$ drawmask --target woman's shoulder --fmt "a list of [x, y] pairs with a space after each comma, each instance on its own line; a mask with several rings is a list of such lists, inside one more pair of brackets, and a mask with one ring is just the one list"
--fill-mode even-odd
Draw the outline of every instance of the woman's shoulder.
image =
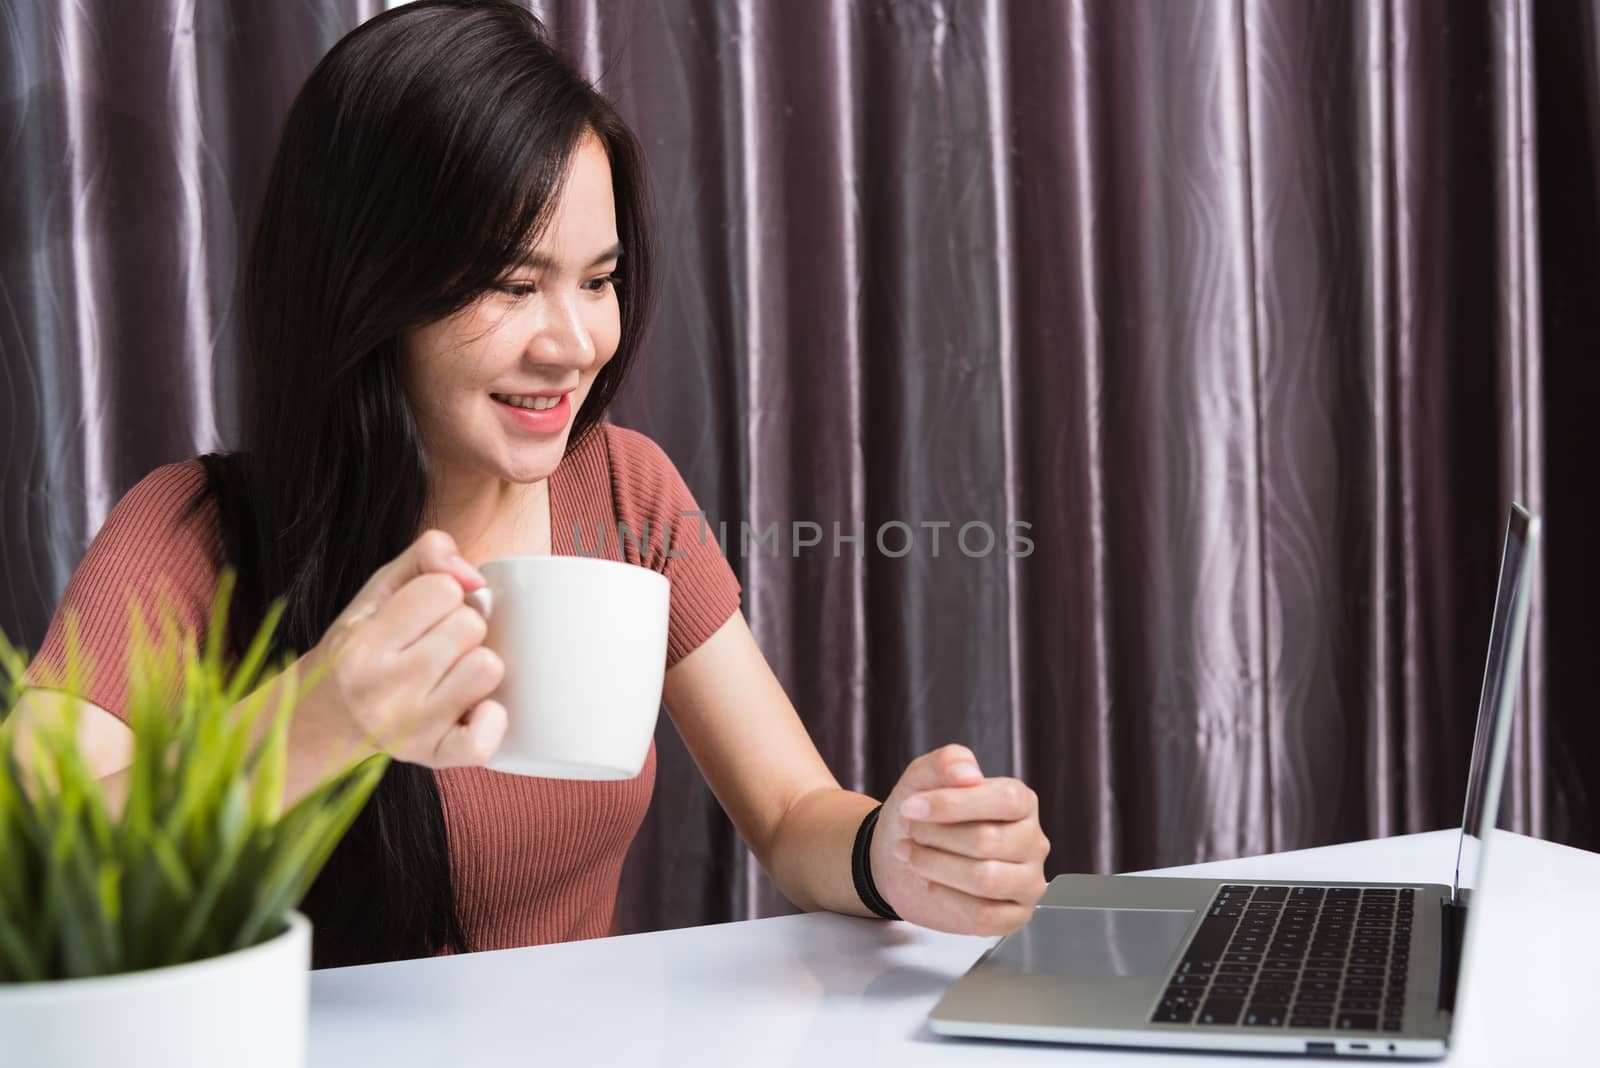
[[208, 478], [204, 463], [198, 457], [158, 467], [142, 478], [122, 496], [105, 521], [95, 540], [136, 541], [143, 537], [166, 541], [182, 530], [186, 540], [197, 540], [208, 545], [219, 536], [217, 510], [212, 499], [200, 499]]
[[216, 507], [199, 493], [208, 484], [205, 465], [197, 459], [159, 466], [126, 492], [107, 516], [69, 580], [27, 677], [30, 684], [47, 686], [64, 676], [69, 620], [77, 625], [81, 647], [100, 668], [83, 697], [121, 716], [130, 608], [137, 607], [146, 621], [157, 621], [170, 611], [183, 631], [202, 634], [208, 621], [216, 577], [222, 565], [223, 551]]
[[662, 447], [644, 433], [609, 423], [600, 423], [597, 429], [606, 449], [613, 471], [628, 477], [647, 480], [660, 477], [666, 472], [676, 473], [676, 468]]
[[603, 452], [602, 463], [609, 477], [611, 493], [621, 519], [677, 519], [680, 512], [698, 508], [676, 466], [662, 447], [648, 436], [638, 431], [603, 422], [596, 427], [588, 446]]
[[207, 474], [204, 464], [198, 457], [158, 466], [131, 487], [118, 503], [118, 509], [137, 511], [142, 514], [179, 515], [187, 510], [187, 505], [206, 484]]
[[721, 549], [718, 539], [711, 536], [712, 524], [663, 448], [643, 433], [603, 422], [585, 447], [605, 451], [604, 469], [609, 470], [620, 540], [627, 562], [639, 563], [665, 574], [672, 582], [668, 643], [668, 667], [678, 662], [724, 624], [740, 606], [741, 587]]

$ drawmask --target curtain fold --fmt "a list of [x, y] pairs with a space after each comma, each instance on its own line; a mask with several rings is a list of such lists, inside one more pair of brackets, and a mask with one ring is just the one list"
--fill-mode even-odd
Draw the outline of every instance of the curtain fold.
[[[1054, 872], [1127, 870], [1449, 826], [1459, 821], [1506, 507], [1515, 498], [1548, 516], [1549, 552], [1535, 600], [1504, 820], [1518, 830], [1600, 849], [1600, 786], [1583, 755], [1598, 743], [1587, 616], [1600, 582], [1586, 556], [1600, 527], [1592, 518], [1600, 234], [1598, 0], [1552, 6], [1521, 0], [1280, 0], [817, 3], [693, 0], [651, 6], [553, 0], [532, 4], [580, 69], [616, 99], [647, 149], [660, 222], [663, 282], [647, 354], [612, 415], [660, 441], [723, 533], [756, 636], [840, 782], [882, 796], [911, 757], [949, 740], [971, 745], [989, 774], [1020, 774], [1038, 791]], [[0, 547], [0, 628], [34, 646], [75, 563], [115, 498], [155, 466], [231, 440], [237, 431], [238, 273], [278, 132], [294, 92], [333, 41], [383, 6], [378, 0], [219, 5], [170, 0], [85, 4], [25, 0], [0, 14]], [[663, 720], [656, 796], [624, 875], [620, 925], [639, 930], [787, 911]]]

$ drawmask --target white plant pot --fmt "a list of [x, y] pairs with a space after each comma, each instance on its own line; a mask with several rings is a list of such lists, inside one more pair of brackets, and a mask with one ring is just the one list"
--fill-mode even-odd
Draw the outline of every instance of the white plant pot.
[[139, 1068], [304, 1068], [309, 993], [310, 924], [302, 914], [290, 913], [286, 930], [275, 938], [245, 950], [180, 965], [109, 976], [25, 984], [0, 984], [0, 1063], [35, 1068], [80, 1068], [85, 1065]]

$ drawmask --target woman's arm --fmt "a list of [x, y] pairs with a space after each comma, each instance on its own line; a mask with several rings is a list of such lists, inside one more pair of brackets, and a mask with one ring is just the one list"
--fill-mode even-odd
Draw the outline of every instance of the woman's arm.
[[[869, 797], [842, 789], [821, 758], [792, 705], [755, 642], [742, 613], [736, 612], [719, 630], [666, 673], [664, 699], [677, 728], [720, 803], [782, 893], [800, 907], [869, 916], [853, 885], [850, 854], [862, 819], [877, 803]], [[914, 760], [887, 799], [873, 838], [870, 865], [877, 888], [902, 918], [941, 929], [971, 933], [1004, 933], [1023, 923], [1045, 888], [1041, 866], [1049, 847], [1037, 823], [1037, 798], [1015, 779], [984, 779], [970, 750], [952, 744]]]
[[[24, 692], [15, 711], [16, 751], [27, 786], [35, 789], [40, 785], [33, 781], [33, 758], [37, 733], [51, 728], [65, 716], [69, 703], [77, 705], [77, 747], [91, 770], [98, 776], [107, 809], [113, 818], [119, 818], [126, 800], [129, 768], [133, 757], [134, 736], [130, 727], [107, 709], [57, 691], [35, 688]], [[367, 753], [344, 743], [326, 729], [328, 718], [309, 706], [309, 694], [291, 718], [286, 755], [284, 805], [286, 809], [308, 793], [328, 775]], [[265, 711], [257, 719], [253, 742], [259, 742], [269, 726], [282, 676], [265, 683]], [[296, 669], [303, 678], [306, 658], [302, 658]], [[245, 704], [259, 697], [246, 697]]]
[[664, 699], [675, 725], [719, 802], [780, 891], [798, 907], [870, 915], [855, 893], [849, 868], [854, 833], [874, 800], [842, 789], [821, 757], [783, 689], [756, 644], [741, 612], [736, 612], [720, 629], [665, 674]]
[[[241, 710], [260, 700], [253, 741], [259, 741], [270, 726], [284, 685], [310, 686], [298, 693], [288, 728], [284, 804], [289, 807], [342, 768], [384, 749], [396, 758], [432, 767], [484, 764], [494, 753], [505, 731], [506, 711], [489, 697], [504, 673], [499, 658], [481, 644], [487, 629], [480, 613], [464, 605], [464, 590], [483, 585], [482, 576], [456, 554], [455, 541], [441, 531], [429, 531], [373, 575], [316, 646], [242, 700]], [[108, 808], [119, 817], [125, 800], [134, 739], [130, 727], [101, 706], [79, 699], [78, 746], [101, 781]], [[27, 768], [35, 734], [64, 713], [70, 699], [56, 691], [29, 689], [18, 706], [18, 751]]]

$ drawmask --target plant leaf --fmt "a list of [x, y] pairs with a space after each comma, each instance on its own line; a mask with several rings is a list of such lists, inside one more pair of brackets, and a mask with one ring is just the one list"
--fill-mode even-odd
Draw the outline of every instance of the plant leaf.
[[42, 958], [23, 936], [17, 925], [7, 915], [3, 902], [0, 902], [0, 981], [38, 982], [46, 978]]
[[183, 864], [178, 851], [164, 831], [158, 827], [152, 827], [147, 841], [161, 874], [165, 877], [167, 888], [187, 907], [191, 902], [194, 892], [193, 882]]

